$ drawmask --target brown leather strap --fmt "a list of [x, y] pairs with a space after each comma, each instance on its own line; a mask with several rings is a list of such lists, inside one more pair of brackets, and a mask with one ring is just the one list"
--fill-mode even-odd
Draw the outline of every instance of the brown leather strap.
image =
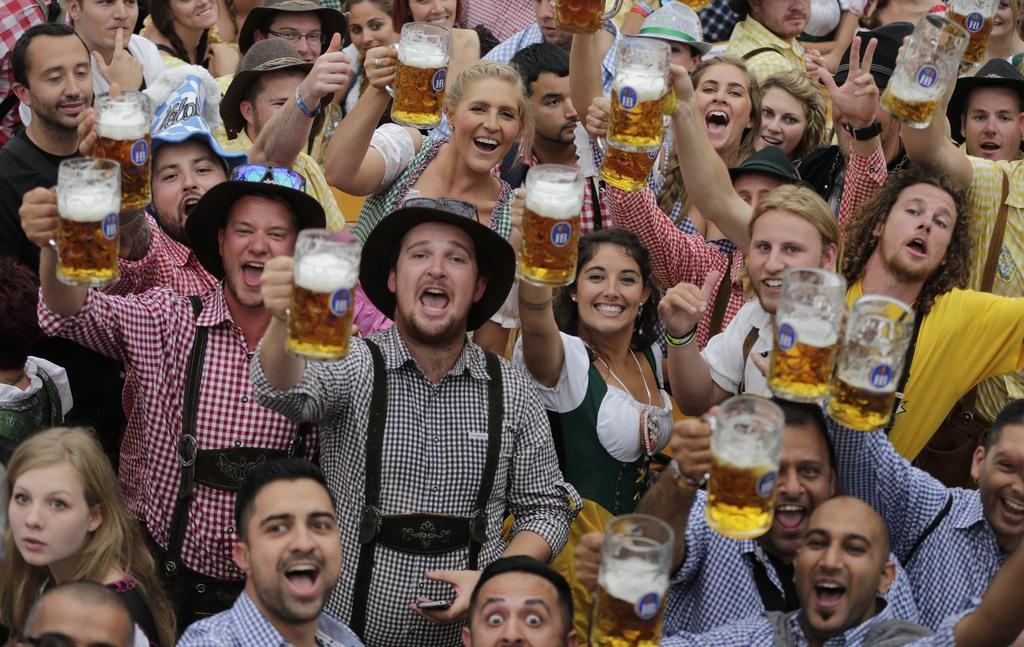
[[781, 50], [771, 46], [765, 46], [763, 47], [757, 48], [748, 52], [742, 56], [742, 61], [747, 61], [754, 57], [764, 53], [773, 52], [781, 56], [786, 56]]
[[720, 283], [715, 298], [709, 326], [709, 338], [721, 332], [725, 315], [732, 289], [732, 269], [734, 258], [734, 251], [728, 254], [728, 264], [724, 278]]
[[1010, 179], [1003, 171], [1002, 176], [1002, 197], [1000, 201], [998, 214], [994, 226], [992, 236], [990, 240], [986, 262], [983, 270], [980, 288], [981, 292], [991, 292], [993, 286], [995, 273], [1003, 245], [1009, 207], [1007, 203], [1009, 191]]
[[746, 390], [745, 378], [746, 366], [747, 361], [754, 345], [758, 339], [760, 330], [756, 326], [752, 326], [745, 337], [742, 348], [743, 350], [743, 368], [738, 390], [738, 394], [743, 394]]

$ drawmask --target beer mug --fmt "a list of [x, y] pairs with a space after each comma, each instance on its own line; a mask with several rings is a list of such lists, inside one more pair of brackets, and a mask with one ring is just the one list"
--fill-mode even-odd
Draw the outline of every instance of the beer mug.
[[56, 246], [58, 261], [56, 276], [64, 284], [82, 286], [100, 286], [118, 279], [119, 229], [119, 214], [121, 202], [121, 169], [118, 163], [110, 160], [89, 158], [76, 158], [61, 161], [58, 171], [57, 199], [59, 215]]
[[737, 539], [757, 538], [768, 531], [772, 524], [774, 507], [774, 490], [780, 458], [784, 416], [782, 410], [770, 400], [756, 396], [740, 395], [728, 399], [719, 406], [716, 415], [707, 419], [711, 426], [711, 470], [708, 484], [705, 517], [709, 527], [726, 537]]
[[658, 155], [659, 149], [648, 151], [632, 152], [624, 151], [614, 147], [608, 147], [603, 161], [599, 169], [601, 177], [607, 184], [626, 191], [637, 191], [647, 185], [647, 181]]
[[891, 417], [895, 402], [897, 386], [904, 370], [905, 357], [912, 337], [915, 314], [909, 306], [898, 300], [882, 296], [864, 296], [855, 302], [847, 322], [830, 390], [831, 396], [828, 406], [829, 414], [847, 427], [866, 431], [885, 426]]
[[96, 130], [98, 137], [95, 148], [95, 157], [116, 161], [121, 167], [121, 208], [126, 212], [143, 208], [151, 202], [151, 170], [150, 152], [151, 148], [150, 125], [151, 116], [149, 99], [143, 92], [125, 92], [115, 99], [108, 94], [101, 94], [96, 100], [97, 117]]
[[398, 51], [398, 63], [391, 114], [392, 121], [418, 129], [429, 129], [441, 124], [443, 102], [447, 78], [447, 67], [450, 59], [451, 43], [451, 32], [447, 28], [429, 23], [409, 22], [402, 27]]
[[343, 358], [348, 351], [355, 300], [354, 289], [358, 275], [361, 249], [358, 242], [339, 232], [323, 229], [306, 229], [299, 232], [294, 251], [294, 283], [291, 308], [289, 313], [286, 349], [296, 355], [313, 359], [333, 360]]
[[894, 117], [915, 128], [925, 128], [930, 124], [933, 113], [949, 84], [955, 81], [968, 38], [967, 30], [947, 18], [934, 14], [927, 14], [917, 22], [909, 44], [897, 59], [895, 72], [881, 95], [880, 105]]
[[668, 525], [655, 517], [639, 514], [631, 514], [613, 518], [606, 524], [601, 564], [598, 576], [599, 587], [594, 602], [590, 642], [595, 647], [656, 647], [660, 642], [669, 576], [674, 546], [674, 533]]
[[540, 164], [529, 169], [525, 181], [526, 191], [523, 221], [523, 244], [519, 262], [520, 277], [530, 283], [542, 286], [561, 286], [570, 284], [575, 279], [580, 228], [580, 215], [583, 205], [584, 179], [580, 171], [568, 166], [553, 164]]
[[572, 33], [591, 34], [601, 30], [604, 22], [615, 17], [621, 8], [622, 0], [615, 0], [613, 7], [609, 11], [605, 11], [606, 0], [554, 0], [555, 16], [555, 25], [559, 30]]
[[662, 143], [664, 131], [663, 118], [669, 93], [668, 71], [671, 49], [664, 41], [648, 38], [625, 38], [618, 47], [615, 72], [612, 87], [612, 108], [606, 137], [609, 145], [622, 150], [634, 152], [657, 150]]
[[775, 343], [771, 357], [768, 384], [773, 394], [784, 399], [801, 402], [815, 402], [827, 396], [836, 354], [839, 334], [845, 309], [846, 280], [832, 272], [820, 269], [791, 269], [784, 271], [782, 294], [775, 317], [776, 327]]
[[964, 28], [970, 37], [961, 61], [966, 64], [976, 64], [983, 63], [986, 59], [986, 54], [989, 37], [993, 27], [994, 18], [999, 6], [999, 0], [952, 0], [947, 10], [946, 15], [950, 20]]

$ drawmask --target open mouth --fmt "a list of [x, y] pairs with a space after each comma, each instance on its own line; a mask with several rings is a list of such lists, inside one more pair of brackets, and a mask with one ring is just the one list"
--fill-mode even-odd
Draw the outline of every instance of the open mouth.
[[440, 314], [444, 313], [450, 301], [449, 295], [441, 288], [430, 287], [423, 290], [420, 296], [420, 303], [428, 313], [435, 314]]
[[718, 110], [712, 110], [705, 114], [705, 121], [706, 129], [709, 134], [714, 133], [719, 133], [725, 130], [728, 126], [730, 122], [729, 116], [724, 111]]
[[1000, 144], [993, 142], [982, 142], [979, 146], [982, 150], [990, 152], [997, 152], [1000, 148]]
[[773, 137], [766, 135], [762, 135], [761, 138], [764, 142], [770, 146], [777, 146], [781, 147], [783, 141], [779, 138]]
[[1012, 500], [1006, 496], [1001, 496], [1000, 499], [1006, 516], [1008, 520], [1016, 524], [1024, 523], [1024, 502], [1020, 502]]
[[785, 531], [794, 531], [800, 528], [807, 515], [806, 507], [793, 504], [776, 505], [774, 516], [776, 524]]
[[247, 287], [259, 288], [264, 267], [264, 263], [252, 262], [242, 263], [242, 269], [243, 281]]
[[926, 256], [927, 252], [927, 248], [926, 244], [923, 239], [918, 238], [914, 238], [907, 246], [908, 250], [909, 248], [913, 254], [920, 256]]
[[840, 584], [833, 581], [819, 581], [814, 586], [814, 594], [816, 606], [820, 609], [825, 610], [831, 610], [838, 606], [842, 600], [846, 592], [846, 588]]
[[316, 594], [320, 571], [318, 567], [312, 564], [305, 563], [291, 566], [285, 570], [285, 577], [290, 587], [295, 594], [301, 597], [309, 597]]
[[189, 215], [195, 206], [200, 200], [201, 196], [194, 194], [187, 194], [182, 200], [180, 204], [180, 210], [183, 215]]
[[474, 146], [483, 153], [488, 155], [494, 152], [498, 147], [498, 141], [492, 138], [484, 137], [478, 137], [473, 139]]

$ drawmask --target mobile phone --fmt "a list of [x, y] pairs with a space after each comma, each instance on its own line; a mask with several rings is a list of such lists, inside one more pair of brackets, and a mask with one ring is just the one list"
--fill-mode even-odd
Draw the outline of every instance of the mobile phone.
[[425, 600], [416, 603], [417, 609], [428, 610], [446, 610], [450, 608], [452, 604], [452, 600]]

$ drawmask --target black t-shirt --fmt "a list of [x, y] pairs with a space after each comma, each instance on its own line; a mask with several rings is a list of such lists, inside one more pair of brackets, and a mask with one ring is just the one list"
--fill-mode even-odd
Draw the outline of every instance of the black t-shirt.
[[794, 568], [792, 563], [787, 564], [778, 559], [774, 556], [766, 552], [769, 559], [775, 569], [777, 575], [783, 587], [783, 608], [779, 611], [788, 612], [798, 610], [800, 606], [797, 594], [794, 575]]

